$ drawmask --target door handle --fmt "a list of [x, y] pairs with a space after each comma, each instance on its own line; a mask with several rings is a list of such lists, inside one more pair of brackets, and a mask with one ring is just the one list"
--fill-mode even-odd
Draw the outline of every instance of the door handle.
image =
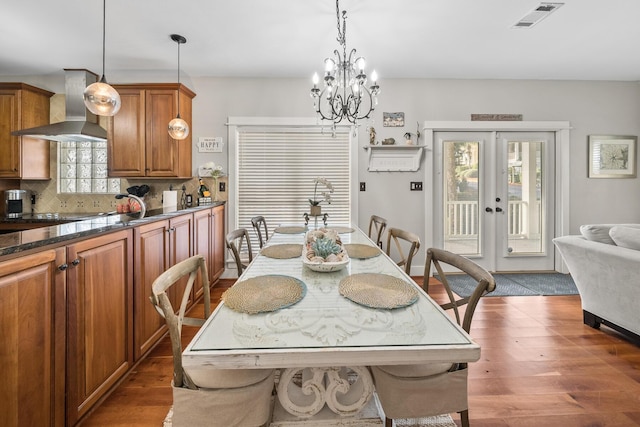
[[491, 213], [493, 212], [493, 209], [489, 207], [486, 207], [485, 210], [486, 212]]
[[499, 207], [496, 207], [495, 211], [499, 213], [504, 211], [503, 210], [503, 209]]

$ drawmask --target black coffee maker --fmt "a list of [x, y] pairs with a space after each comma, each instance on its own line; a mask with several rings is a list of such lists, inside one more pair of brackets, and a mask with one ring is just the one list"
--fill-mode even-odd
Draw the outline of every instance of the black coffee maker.
[[21, 217], [25, 213], [30, 213], [31, 207], [30, 192], [26, 190], [16, 189], [12, 189], [8, 190], [5, 190], [5, 213], [6, 217], [11, 218]]

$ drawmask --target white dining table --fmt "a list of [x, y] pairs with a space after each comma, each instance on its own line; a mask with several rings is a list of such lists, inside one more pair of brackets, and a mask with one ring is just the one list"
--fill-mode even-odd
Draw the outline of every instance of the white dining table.
[[[249, 314], [234, 311], [221, 302], [191, 342], [183, 352], [183, 365], [188, 366], [210, 366], [223, 369], [280, 368], [280, 377], [277, 388], [279, 404], [290, 414], [301, 419], [311, 418], [329, 410], [340, 417], [353, 417], [368, 405], [375, 389], [367, 365], [399, 365], [447, 362], [472, 362], [480, 359], [480, 346], [454, 321], [390, 258], [380, 250], [379, 255], [364, 259], [351, 258], [345, 269], [334, 272], [316, 272], [303, 265], [302, 258], [274, 259], [259, 253], [237, 281], [268, 275], [287, 275], [302, 281], [306, 287], [306, 295], [294, 305], [267, 313]], [[341, 279], [359, 273], [377, 273], [402, 279], [419, 291], [417, 301], [405, 307], [390, 309], [371, 308], [354, 302], [340, 295], [338, 290]], [[363, 244], [378, 248], [358, 227], [336, 226], [343, 244]], [[265, 246], [306, 242], [304, 233], [282, 233], [274, 232]]]

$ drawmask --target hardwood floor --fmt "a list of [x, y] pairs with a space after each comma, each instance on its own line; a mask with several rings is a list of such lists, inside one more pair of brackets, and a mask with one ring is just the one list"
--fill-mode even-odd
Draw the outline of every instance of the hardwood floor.
[[[583, 324], [579, 296], [484, 297], [475, 312], [471, 335], [482, 347], [481, 360], [470, 365], [469, 391], [470, 419], [472, 427], [561, 427], [640, 426], [640, 346], [630, 342], [614, 331], [603, 326], [601, 330], [595, 330]], [[165, 338], [149, 355], [84, 422], [81, 426], [160, 426], [172, 402], [171, 389], [172, 364], [169, 337]], [[217, 303], [221, 294], [234, 281], [224, 280], [212, 289], [212, 301]], [[441, 286], [433, 284], [430, 289], [433, 298], [440, 302], [445, 295]], [[194, 328], [185, 327], [183, 334], [185, 345], [194, 336]], [[202, 311], [201, 304], [193, 310]]]

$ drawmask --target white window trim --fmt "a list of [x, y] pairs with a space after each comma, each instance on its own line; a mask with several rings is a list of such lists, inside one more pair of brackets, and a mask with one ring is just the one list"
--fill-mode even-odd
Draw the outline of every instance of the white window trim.
[[[316, 117], [229, 117], [227, 122], [228, 130], [228, 181], [229, 197], [226, 208], [226, 230], [233, 230], [238, 228], [238, 214], [237, 207], [239, 202], [238, 197], [239, 192], [237, 179], [238, 165], [238, 135], [243, 128], [252, 127], [258, 128], [273, 127], [316, 127], [326, 132], [331, 132], [331, 123], [320, 123]], [[350, 154], [350, 191], [351, 195], [350, 206], [351, 216], [350, 220], [352, 224], [357, 224], [358, 218], [358, 151], [357, 147], [358, 139], [357, 128], [353, 128], [347, 125], [338, 125], [341, 129], [350, 128], [349, 136]]]

